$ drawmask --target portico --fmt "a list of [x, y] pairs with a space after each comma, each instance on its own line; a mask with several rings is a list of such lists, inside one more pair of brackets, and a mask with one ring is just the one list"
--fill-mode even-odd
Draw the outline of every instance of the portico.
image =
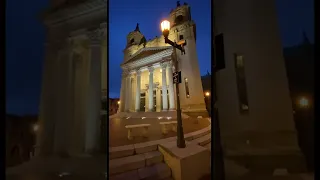
[[[168, 47], [161, 47], [159, 48], [146, 48], [141, 50], [141, 52], [137, 52], [137, 55], [128, 62], [121, 65], [123, 70], [120, 102], [125, 102], [120, 104], [120, 112], [158, 112], [171, 110], [175, 110], [175, 99], [172, 78], [172, 63], [171, 58], [172, 48]], [[147, 53], [149, 56], [143, 58]]]

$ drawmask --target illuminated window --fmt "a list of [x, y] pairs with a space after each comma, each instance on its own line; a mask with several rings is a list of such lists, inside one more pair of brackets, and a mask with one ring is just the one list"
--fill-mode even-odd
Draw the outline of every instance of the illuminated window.
[[188, 83], [188, 79], [186, 78], [184, 78], [185, 83], [186, 97], [189, 98], [190, 98], [189, 87]]
[[241, 55], [237, 55], [236, 58], [236, 67], [239, 68], [243, 68], [244, 67], [243, 60], [243, 56]]
[[246, 84], [245, 74], [244, 67], [244, 60], [243, 55], [235, 54], [235, 69], [236, 73], [237, 87], [239, 103], [239, 109], [241, 114], [243, 114], [248, 113], [249, 109], [247, 93]]

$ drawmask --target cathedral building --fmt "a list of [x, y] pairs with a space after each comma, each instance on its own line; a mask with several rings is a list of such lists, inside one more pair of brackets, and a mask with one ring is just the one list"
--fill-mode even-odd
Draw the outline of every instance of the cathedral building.
[[179, 84], [180, 92], [180, 101], [182, 112], [206, 112], [206, 109], [196, 49], [196, 25], [191, 16], [190, 8], [186, 3], [171, 11], [169, 19], [171, 25], [169, 39], [175, 42], [182, 40], [186, 40], [185, 53], [175, 52], [171, 45], [165, 44], [165, 40], [163, 36], [157, 37], [147, 42], [145, 37], [139, 28], [139, 24], [137, 24], [136, 29], [127, 35], [127, 45], [124, 51], [124, 59], [121, 65], [123, 71], [120, 98], [120, 102], [119, 112], [156, 112], [175, 111], [176, 107], [176, 95], [173, 80], [173, 74], [176, 70], [173, 62], [177, 57], [179, 70], [181, 73], [181, 83]]
[[37, 137], [37, 154], [41, 155], [60, 154], [77, 155], [85, 153], [90, 153], [99, 151], [100, 146], [100, 130], [103, 123], [101, 122], [101, 101], [105, 98], [107, 90], [107, 15], [107, 2], [99, 0], [83, 0], [79, 1], [69, 0], [51, 0], [50, 5], [41, 15], [46, 31], [45, 54], [41, 99], [39, 111], [39, 129]]

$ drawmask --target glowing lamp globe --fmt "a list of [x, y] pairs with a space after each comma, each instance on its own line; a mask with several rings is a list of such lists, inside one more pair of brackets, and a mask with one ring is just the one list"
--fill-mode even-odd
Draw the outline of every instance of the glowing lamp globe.
[[170, 22], [166, 20], [165, 20], [161, 22], [161, 29], [165, 38], [167, 38], [169, 34], [170, 26]]

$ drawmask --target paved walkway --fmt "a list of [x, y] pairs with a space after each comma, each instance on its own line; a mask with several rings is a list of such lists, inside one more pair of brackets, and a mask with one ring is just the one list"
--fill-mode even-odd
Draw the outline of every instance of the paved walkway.
[[[161, 131], [161, 127], [159, 123], [160, 122], [172, 121], [176, 121], [176, 119], [172, 119], [168, 120], [166, 119], [148, 118], [144, 119], [130, 118], [129, 119], [123, 118], [114, 118], [109, 120], [109, 147], [125, 145], [137, 143], [144, 142], [166, 138], [176, 136], [176, 132], [170, 132], [166, 135], [163, 135]], [[148, 134], [148, 138], [136, 137], [132, 140], [127, 140], [127, 130], [124, 125], [131, 125], [133, 124], [152, 124], [149, 128]], [[183, 119], [184, 134], [196, 131], [204, 128], [210, 125], [207, 119], [200, 119], [198, 124], [195, 124], [196, 118], [190, 118], [186, 119]], [[134, 129], [133, 134], [137, 133], [139, 134], [142, 132], [141, 129]]]
[[67, 180], [106, 180], [105, 176], [101, 174], [102, 175], [86, 175], [88, 176], [73, 174], [69, 175], [60, 177], [59, 175], [55, 174], [44, 174], [32, 173], [34, 174], [29, 173], [31, 174], [15, 175], [8, 175], [6, 176], [6, 180], [62, 180], [60, 179]]
[[42, 157], [36, 157], [27, 162], [17, 166], [10, 168], [6, 168], [6, 179], [11, 180], [18, 180], [22, 179], [27, 180], [36, 180], [41, 179], [50, 180], [61, 179], [60, 174], [65, 172], [71, 174], [62, 177], [63, 179], [72, 180], [78, 179], [83, 180], [87, 179], [94, 180], [100, 180], [105, 179], [105, 173], [107, 169], [106, 163], [107, 161], [107, 157], [102, 155], [101, 156], [85, 157], [74, 157], [66, 158], [52, 157], [48, 158]]

